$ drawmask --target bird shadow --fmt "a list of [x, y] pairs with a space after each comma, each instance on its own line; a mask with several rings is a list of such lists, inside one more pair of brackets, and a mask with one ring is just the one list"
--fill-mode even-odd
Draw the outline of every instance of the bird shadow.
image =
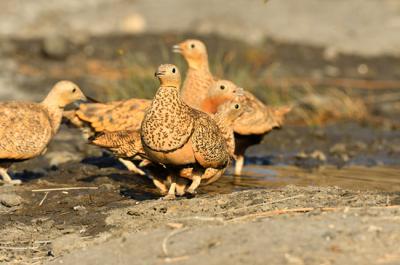
[[20, 180], [24, 182], [25, 182], [41, 178], [45, 176], [45, 173], [39, 172], [30, 171], [26, 170], [21, 171], [23, 172], [13, 172], [12, 175], [12, 179], [16, 180]]
[[99, 157], [88, 157], [84, 158], [81, 162], [82, 164], [86, 164], [95, 166], [99, 168], [105, 168], [112, 167], [123, 170], [124, 169], [126, 169], [126, 167], [117, 159], [112, 156], [110, 156], [105, 153], [103, 153], [103, 155]]
[[270, 155], [271, 156], [261, 156], [263, 157], [257, 156], [246, 156], [245, 159], [245, 165], [255, 164], [256, 165], [273, 165], [274, 156]]
[[[114, 173], [110, 174], [100, 174], [88, 176], [78, 180], [85, 182], [96, 182], [101, 180], [102, 185], [106, 183], [118, 187], [120, 195], [137, 201], [141, 201], [158, 199], [160, 196], [154, 188], [151, 188], [152, 184], [150, 180], [145, 177], [131, 173]], [[104, 183], [103, 178], [110, 179]]]

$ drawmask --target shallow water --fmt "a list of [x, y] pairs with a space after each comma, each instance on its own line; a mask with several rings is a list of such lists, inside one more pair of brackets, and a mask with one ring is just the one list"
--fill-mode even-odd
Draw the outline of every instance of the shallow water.
[[355, 165], [339, 168], [332, 165], [322, 166], [317, 169], [310, 170], [301, 168], [294, 166], [270, 166], [248, 165], [244, 168], [242, 177], [230, 175], [231, 171], [217, 182], [212, 185], [203, 187], [202, 190], [209, 192], [229, 192], [252, 188], [276, 188], [283, 187], [287, 185], [312, 186], [335, 186], [346, 189], [357, 190], [368, 190], [392, 192], [396, 191], [400, 191], [400, 166], [375, 166], [371, 167]]

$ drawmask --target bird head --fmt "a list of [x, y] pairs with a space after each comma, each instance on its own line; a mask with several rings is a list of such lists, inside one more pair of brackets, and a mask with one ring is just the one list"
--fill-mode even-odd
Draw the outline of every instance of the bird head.
[[173, 52], [182, 54], [187, 62], [189, 66], [189, 67], [197, 69], [204, 67], [208, 67], [208, 59], [207, 50], [205, 45], [202, 41], [193, 39], [188, 39], [178, 44], [173, 46]]
[[160, 65], [155, 73], [155, 76], [159, 79], [161, 86], [179, 87], [180, 83], [180, 73], [178, 69], [175, 65], [171, 64], [164, 64]]

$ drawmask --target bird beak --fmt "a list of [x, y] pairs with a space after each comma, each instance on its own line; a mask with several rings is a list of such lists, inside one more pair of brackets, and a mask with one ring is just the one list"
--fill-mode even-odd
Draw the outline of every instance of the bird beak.
[[174, 45], [172, 49], [173, 52], [176, 53], [182, 53], [183, 51], [183, 50], [180, 45], [179, 43], [178, 45]]
[[159, 72], [155, 72], [155, 77], [159, 77], [164, 75], [166, 73], [163, 71], [157, 71]]
[[90, 103], [101, 103], [99, 101], [91, 97], [87, 96], [86, 97], [86, 101]]

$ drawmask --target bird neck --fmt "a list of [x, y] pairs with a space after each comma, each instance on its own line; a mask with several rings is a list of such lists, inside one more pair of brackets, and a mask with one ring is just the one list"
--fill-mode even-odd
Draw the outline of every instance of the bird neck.
[[43, 107], [48, 113], [53, 133], [53, 135], [57, 133], [61, 123], [62, 117], [63, 112], [64, 108], [63, 104], [59, 104], [58, 96], [51, 92], [50, 92], [46, 98], [40, 103]]
[[185, 103], [194, 108], [201, 110], [202, 104], [208, 94], [209, 87], [213, 84], [213, 78], [210, 72], [206, 69], [197, 69], [189, 68], [188, 72], [181, 91], [182, 98]]
[[179, 90], [179, 88], [174, 86], [161, 86], [158, 90], [153, 100], [152, 104], [152, 108], [159, 109], [157, 108], [169, 109], [172, 111], [179, 108], [180, 106], [184, 105], [180, 97]]
[[194, 70], [198, 70], [210, 72], [208, 60], [208, 57], [203, 55], [202, 56], [188, 60], [187, 61], [189, 67], [189, 71], [190, 69]]
[[207, 113], [213, 114], [217, 112], [219, 106], [225, 102], [227, 100], [226, 97], [220, 96], [214, 96], [212, 97], [206, 97], [203, 101], [201, 106], [201, 110]]

